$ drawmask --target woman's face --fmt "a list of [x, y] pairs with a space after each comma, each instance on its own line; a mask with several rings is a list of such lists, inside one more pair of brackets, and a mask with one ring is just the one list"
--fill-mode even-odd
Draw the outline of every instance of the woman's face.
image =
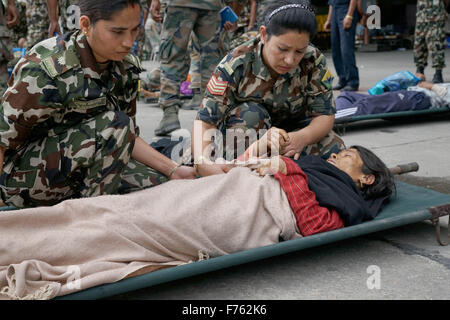
[[362, 171], [363, 162], [358, 151], [351, 148], [340, 151], [338, 154], [332, 153], [327, 161], [348, 174], [359, 187], [361, 183], [364, 184], [372, 184], [374, 181], [374, 175], [365, 175]]
[[98, 20], [95, 25], [90, 24], [89, 18], [85, 16], [80, 17], [80, 25], [83, 31], [87, 31], [86, 37], [95, 57], [97, 62], [105, 62], [109, 60], [118, 61], [122, 60], [129, 52], [139, 32], [140, 20], [140, 7], [137, 5], [130, 5], [122, 10], [113, 14], [109, 20]]
[[272, 75], [280, 74], [284, 74], [297, 67], [306, 52], [310, 38], [308, 33], [300, 32], [294, 30], [290, 30], [285, 33], [278, 36], [272, 35], [269, 39], [265, 26], [261, 26], [260, 29], [261, 40], [263, 44], [262, 54], [263, 56], [264, 62], [269, 69]]

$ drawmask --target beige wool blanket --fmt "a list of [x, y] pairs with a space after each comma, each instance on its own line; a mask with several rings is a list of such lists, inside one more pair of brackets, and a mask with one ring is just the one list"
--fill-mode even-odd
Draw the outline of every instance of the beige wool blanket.
[[174, 266], [279, 242], [279, 237], [288, 240], [301, 236], [296, 229], [295, 219], [285, 194], [278, 181], [271, 176], [260, 177], [249, 169], [236, 167], [226, 174], [211, 176], [195, 180], [176, 180], [148, 189], [126, 195], [113, 195], [65, 201], [55, 206], [0, 212], [0, 299], [49, 299], [103, 284], [113, 282], [141, 273]]

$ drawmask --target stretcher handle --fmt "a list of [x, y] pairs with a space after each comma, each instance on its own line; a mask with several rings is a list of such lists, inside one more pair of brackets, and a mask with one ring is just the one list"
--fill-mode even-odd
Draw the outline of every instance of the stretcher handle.
[[418, 171], [419, 167], [418, 163], [417, 162], [414, 162], [406, 164], [401, 164], [391, 168], [389, 168], [392, 174], [397, 175], [398, 175], [410, 172], [414, 172]]

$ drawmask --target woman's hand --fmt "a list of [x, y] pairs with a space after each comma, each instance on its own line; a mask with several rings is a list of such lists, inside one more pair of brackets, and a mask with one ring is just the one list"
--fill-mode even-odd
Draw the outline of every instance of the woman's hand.
[[198, 175], [202, 177], [218, 174], [222, 174], [227, 173], [230, 169], [229, 165], [223, 164], [217, 164], [214, 163], [210, 164], [197, 164], [196, 166], [197, 170], [196, 170]]
[[329, 32], [331, 32], [331, 22], [330, 20], [326, 20], [323, 26], [324, 31]]
[[285, 148], [290, 142], [290, 138], [288, 134], [285, 130], [274, 127], [271, 127], [262, 137], [251, 146], [252, 150], [251, 151], [251, 155], [255, 157], [260, 157], [272, 154], [282, 154], [285, 152]]
[[288, 133], [289, 137], [289, 142], [284, 149], [284, 152], [282, 153], [281, 154], [287, 157], [293, 157], [296, 161], [299, 158], [302, 151], [306, 146], [307, 145], [304, 138], [302, 133], [301, 130], [300, 131], [292, 132]]
[[281, 156], [277, 156], [270, 159], [270, 162], [263, 164], [256, 169], [256, 171], [260, 176], [271, 175], [272, 175], [278, 172], [285, 174], [287, 173], [287, 170], [286, 165]]
[[159, 23], [163, 22], [162, 21], [162, 17], [160, 11], [161, 6], [159, 0], [152, 0], [150, 8], [150, 13], [152, 17], [153, 20]]
[[185, 166], [182, 166], [178, 167], [172, 175], [171, 174], [170, 180], [183, 179], [194, 179], [196, 178], [196, 174], [194, 169], [193, 167]]
[[352, 16], [347, 15], [344, 19], [343, 22], [343, 27], [344, 29], [348, 29], [351, 28], [353, 21], [353, 20]]
[[224, 24], [223, 29], [226, 31], [235, 31], [237, 28], [237, 21], [236, 21], [233, 23], [229, 22], [231, 21], [226, 21]]

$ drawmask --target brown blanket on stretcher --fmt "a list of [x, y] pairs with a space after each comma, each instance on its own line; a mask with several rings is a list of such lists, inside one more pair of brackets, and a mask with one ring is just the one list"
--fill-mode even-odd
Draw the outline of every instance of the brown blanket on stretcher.
[[147, 271], [186, 263], [248, 249], [277, 243], [279, 238], [288, 239], [300, 237], [289, 202], [278, 181], [271, 176], [259, 177], [249, 168], [233, 168], [228, 174], [211, 176], [195, 180], [175, 180], [156, 187], [127, 195], [107, 196], [66, 201], [55, 206], [2, 212], [0, 216], [0, 299], [47, 299], [85, 289], [101, 284], [115, 282], [142, 270]]

